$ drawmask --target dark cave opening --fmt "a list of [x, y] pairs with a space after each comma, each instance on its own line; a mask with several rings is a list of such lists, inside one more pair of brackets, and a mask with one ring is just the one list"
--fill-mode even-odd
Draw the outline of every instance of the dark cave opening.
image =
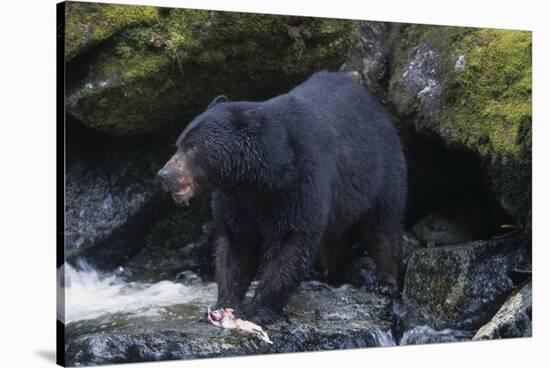
[[508, 232], [515, 226], [513, 218], [504, 211], [490, 190], [481, 160], [478, 156], [466, 150], [448, 147], [436, 137], [417, 132], [412, 126], [402, 126], [399, 131], [408, 166], [408, 198], [405, 221], [405, 228], [409, 229], [420, 220], [434, 211], [451, 209], [456, 216], [475, 216], [471, 220], [478, 222], [478, 239], [487, 239]]

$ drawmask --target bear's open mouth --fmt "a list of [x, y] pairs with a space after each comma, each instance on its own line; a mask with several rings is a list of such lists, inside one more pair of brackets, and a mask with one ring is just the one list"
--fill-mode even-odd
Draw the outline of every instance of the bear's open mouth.
[[190, 192], [192, 187], [192, 184], [189, 182], [183, 182], [179, 187], [177, 192], [174, 193], [179, 196], [183, 196]]
[[188, 201], [193, 195], [193, 185], [192, 181], [183, 181], [179, 186], [176, 191], [172, 193], [172, 196], [175, 201], [180, 204], [184, 202], [187, 206], [188, 205]]

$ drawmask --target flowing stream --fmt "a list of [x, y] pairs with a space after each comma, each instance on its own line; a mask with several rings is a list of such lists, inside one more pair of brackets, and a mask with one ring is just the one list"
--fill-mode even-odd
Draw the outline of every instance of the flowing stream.
[[160, 312], [163, 308], [175, 305], [195, 303], [206, 304], [215, 302], [216, 285], [211, 283], [196, 285], [186, 285], [182, 283], [165, 280], [155, 283], [129, 282], [114, 274], [101, 274], [84, 262], [80, 262], [78, 269], [68, 264], [64, 264], [64, 281], [65, 305], [61, 304], [58, 313], [63, 321], [67, 324], [78, 321], [88, 320], [115, 314], [134, 315], [154, 314]]

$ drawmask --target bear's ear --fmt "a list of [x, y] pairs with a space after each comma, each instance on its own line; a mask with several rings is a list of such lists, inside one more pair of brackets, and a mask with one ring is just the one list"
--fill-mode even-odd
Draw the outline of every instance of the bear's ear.
[[261, 125], [263, 118], [263, 108], [255, 108], [253, 109], [242, 111], [237, 120], [237, 127], [244, 129], [253, 129], [257, 128]]
[[207, 109], [209, 109], [216, 105], [217, 104], [222, 102], [226, 102], [230, 101], [229, 98], [224, 95], [220, 95], [216, 97], [215, 97], [208, 106]]

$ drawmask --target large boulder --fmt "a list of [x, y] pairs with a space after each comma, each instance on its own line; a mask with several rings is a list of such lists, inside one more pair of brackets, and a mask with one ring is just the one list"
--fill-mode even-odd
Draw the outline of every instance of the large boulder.
[[532, 334], [532, 285], [530, 281], [506, 300], [506, 301], [490, 321], [479, 329], [472, 340], [482, 340], [502, 338], [523, 337], [530, 337]]
[[67, 324], [66, 355], [68, 365], [88, 365], [129, 362], [233, 356], [257, 354], [358, 348], [395, 345], [387, 317], [390, 303], [388, 299], [347, 286], [332, 288], [316, 282], [303, 283], [286, 308], [287, 318], [265, 328], [274, 344], [269, 345], [251, 335], [233, 330], [222, 330], [198, 320], [209, 304], [215, 303], [215, 288], [210, 284], [196, 285], [197, 292], [204, 296], [187, 303], [162, 308], [153, 313], [149, 312], [104, 317]]
[[343, 69], [360, 71], [365, 84], [385, 102], [401, 127], [410, 127], [450, 148], [471, 153], [479, 158], [487, 191], [492, 192], [500, 204], [520, 225], [529, 230], [531, 221], [531, 70], [532, 66], [531, 47], [532, 37], [530, 32], [522, 31], [382, 23], [376, 22], [361, 22], [360, 31], [363, 37], [354, 47]]
[[490, 319], [515, 287], [513, 276], [519, 257], [525, 250], [520, 247], [522, 239], [514, 237], [485, 241], [476, 241], [457, 245], [432, 248], [422, 248], [415, 250], [409, 260], [404, 284], [403, 297], [408, 313], [406, 318], [407, 326], [412, 326], [424, 324], [436, 329], [451, 328], [465, 330], [476, 330]]
[[87, 30], [103, 29], [109, 25], [100, 38], [91, 38], [85, 35], [76, 41], [67, 35], [68, 48], [71, 55], [79, 50], [89, 49], [71, 60], [67, 66], [68, 95], [67, 99], [68, 113], [91, 127], [115, 135], [136, 135], [156, 130], [167, 123], [197, 114], [216, 95], [225, 94], [234, 99], [264, 99], [284, 92], [319, 69], [335, 69], [344, 61], [349, 47], [356, 36], [357, 25], [354, 21], [185, 9], [162, 9], [128, 6], [111, 7], [103, 4], [78, 3], [72, 5], [67, 13], [67, 33], [72, 35], [73, 23], [82, 24], [77, 14], [86, 14], [84, 25], [79, 25]]

